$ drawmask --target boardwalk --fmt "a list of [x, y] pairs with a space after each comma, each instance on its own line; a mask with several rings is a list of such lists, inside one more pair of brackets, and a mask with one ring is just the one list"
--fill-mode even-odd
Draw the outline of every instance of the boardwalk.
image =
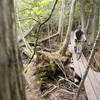
[[[98, 73], [94, 71], [90, 68], [89, 72], [88, 73], [87, 77], [84, 84], [86, 92], [88, 99], [89, 100], [100, 100], [100, 73]], [[74, 53], [74, 41], [73, 37], [74, 39], [73, 35], [74, 36], [72, 32], [71, 37], [71, 49], [73, 56], [73, 60], [75, 72], [82, 78], [87, 67], [87, 61], [84, 56], [83, 53], [81, 57], [77, 62], [75, 51]]]

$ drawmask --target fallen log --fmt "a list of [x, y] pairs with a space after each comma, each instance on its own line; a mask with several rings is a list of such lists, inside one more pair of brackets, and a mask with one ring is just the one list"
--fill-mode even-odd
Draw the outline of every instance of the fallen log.
[[36, 26], [37, 22], [36, 22], [34, 23], [33, 23], [31, 27], [29, 28], [31, 29], [29, 29], [21, 35], [18, 36], [18, 42], [20, 42], [23, 38], [24, 37], [25, 37], [30, 34], [34, 27]]
[[59, 35], [58, 31], [57, 33], [50, 36], [43, 39], [39, 40], [39, 42], [44, 42], [55, 37]]
[[[43, 39], [39, 40], [39, 43], [41, 43], [53, 38], [59, 35], [58, 31], [57, 33], [50, 36]], [[29, 42], [30, 46], [34, 46], [35, 42]], [[21, 47], [24, 46], [23, 44]], [[39, 44], [36, 45], [39, 46]]]

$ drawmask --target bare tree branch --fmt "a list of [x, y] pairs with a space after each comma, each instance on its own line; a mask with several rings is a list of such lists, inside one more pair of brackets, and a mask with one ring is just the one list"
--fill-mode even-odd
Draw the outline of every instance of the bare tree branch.
[[[33, 23], [31, 27], [29, 28], [31, 29], [29, 29], [23, 33], [23, 36], [26, 37], [33, 29], [37, 23], [36, 21], [35, 23]], [[19, 43], [22, 39], [22, 35], [19, 35], [18, 37], [18, 41]]]
[[28, 64], [31, 62], [36, 52], [37, 47], [36, 49], [38, 40], [40, 30], [43, 24], [44, 25], [48, 20], [49, 22], [49, 20], [51, 17], [55, 8], [58, 1], [59, 0], [56, 0], [54, 4], [51, 12], [48, 18], [43, 22], [40, 24], [39, 22], [39, 26], [36, 34], [36, 40], [34, 44], [34, 52], [31, 59]]
[[58, 1], [59, 0], [56, 0], [53, 7], [51, 12], [49, 16], [45, 21], [40, 24], [38, 30], [36, 34], [38, 34], [36, 36], [36, 40], [35, 44], [34, 53], [32, 59], [34, 57], [36, 50], [38, 40], [38, 36], [42, 25], [44, 25], [48, 20], [49, 22], [49, 20], [51, 17], [55, 8]]

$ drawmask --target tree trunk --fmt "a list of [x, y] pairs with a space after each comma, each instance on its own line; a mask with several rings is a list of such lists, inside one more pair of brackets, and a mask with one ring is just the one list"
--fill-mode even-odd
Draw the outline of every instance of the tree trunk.
[[64, 21], [64, 17], [65, 5], [65, 0], [63, 0], [62, 3], [60, 15], [58, 28], [58, 32], [60, 36], [61, 39], [60, 40], [62, 41], [63, 27]]
[[26, 100], [24, 86], [23, 81], [22, 70], [22, 66], [21, 59], [20, 55], [18, 51], [17, 41], [16, 34], [16, 29], [15, 22], [14, 9], [13, 0], [0, 0], [0, 59], [1, 57], [0, 62], [0, 100]]
[[93, 12], [90, 12], [88, 16], [87, 23], [86, 24], [85, 33], [87, 33], [89, 29], [90, 21], [91, 23], [91, 13]]
[[98, 29], [99, 25], [99, 9], [95, 4], [94, 8], [95, 6], [94, 12], [94, 16], [92, 26], [92, 44], [94, 41], [95, 35]]
[[70, 35], [72, 30], [73, 22], [74, 9], [75, 9], [76, 0], [72, 0], [71, 8], [70, 13], [69, 20], [69, 24], [67, 32], [66, 37], [64, 41], [63, 46], [60, 48], [59, 52], [61, 55], [65, 55], [66, 51], [67, 50], [70, 39]]
[[84, 0], [79, 0], [80, 4], [80, 8], [81, 18], [82, 26], [82, 30], [85, 31], [86, 24], [85, 15], [85, 9], [84, 4]]
[[99, 8], [100, 6], [100, 0], [94, 0], [94, 1]]

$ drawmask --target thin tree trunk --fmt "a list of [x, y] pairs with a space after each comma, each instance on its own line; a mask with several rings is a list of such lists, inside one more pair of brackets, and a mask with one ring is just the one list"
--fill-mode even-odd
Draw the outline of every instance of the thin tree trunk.
[[92, 60], [95, 50], [95, 49], [97, 42], [98, 38], [99, 40], [100, 34], [100, 29], [98, 33], [95, 41], [90, 55], [88, 62], [87, 68], [84, 75], [83, 76], [82, 80], [79, 86], [78, 92], [77, 92], [75, 100], [78, 100], [79, 95], [82, 87], [87, 76], [90, 66]]
[[99, 9], [95, 4], [94, 15], [92, 26], [92, 44], [94, 41], [95, 35], [98, 29], [99, 23]]
[[94, 1], [99, 8], [100, 6], [100, 0], [94, 0]]
[[85, 33], [89, 32], [88, 31], [91, 19], [91, 13], [90, 11], [88, 18], [85, 30]]
[[25, 93], [23, 78], [22, 71], [23, 68], [22, 67], [21, 58], [18, 50], [16, 34], [15, 18], [14, 13], [14, 7], [13, 0], [0, 0], [0, 100], [26, 100]]
[[79, 0], [80, 4], [80, 9], [81, 17], [82, 29], [84, 31], [85, 31], [86, 23], [85, 15], [85, 11], [84, 0]]
[[65, 5], [65, 0], [62, 0], [62, 4], [60, 14], [59, 23], [58, 28], [58, 32], [60, 36], [60, 40], [62, 41], [63, 28], [64, 24], [63, 26], [64, 22], [64, 17]]
[[65, 55], [66, 51], [67, 50], [70, 39], [70, 35], [72, 30], [73, 22], [74, 9], [75, 9], [76, 0], [72, 0], [71, 8], [69, 18], [69, 23], [67, 32], [66, 37], [64, 41], [63, 46], [60, 48], [59, 52], [61, 55]]

